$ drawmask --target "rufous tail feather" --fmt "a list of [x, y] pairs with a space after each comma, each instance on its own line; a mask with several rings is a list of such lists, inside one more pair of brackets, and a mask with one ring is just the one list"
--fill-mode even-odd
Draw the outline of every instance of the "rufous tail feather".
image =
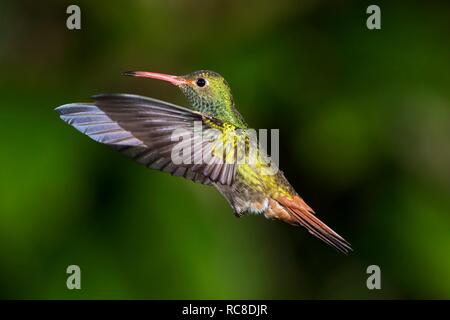
[[352, 251], [351, 245], [342, 237], [334, 231], [314, 215], [314, 211], [297, 195], [290, 199], [283, 196], [277, 198], [276, 200], [272, 199], [269, 200], [269, 208], [266, 214], [267, 218], [275, 218], [294, 225], [300, 225], [306, 228], [310, 233], [336, 249], [346, 254], [350, 251]]

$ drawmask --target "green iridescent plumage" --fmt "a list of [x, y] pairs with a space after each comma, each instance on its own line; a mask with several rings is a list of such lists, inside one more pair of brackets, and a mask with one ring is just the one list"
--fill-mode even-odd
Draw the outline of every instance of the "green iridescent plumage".
[[236, 110], [230, 88], [226, 80], [217, 73], [212, 71], [203, 70], [197, 71], [183, 77], [186, 79], [193, 82], [200, 78], [207, 80], [203, 87], [188, 85], [180, 85], [181, 89], [189, 101], [192, 108], [194, 110], [208, 114], [211, 116], [241, 128], [247, 128], [247, 125], [240, 113]]

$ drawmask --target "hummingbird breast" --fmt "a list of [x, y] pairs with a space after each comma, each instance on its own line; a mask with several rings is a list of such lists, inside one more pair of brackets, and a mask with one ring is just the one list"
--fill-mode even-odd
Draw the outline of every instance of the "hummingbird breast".
[[296, 193], [287, 181], [281, 171], [277, 171], [275, 175], [265, 175], [256, 166], [248, 164], [239, 164], [237, 170], [235, 180], [231, 186], [215, 184], [216, 188], [227, 200], [237, 216], [240, 216], [246, 213], [253, 213], [258, 214], [265, 213], [269, 208], [271, 198], [274, 199], [281, 195], [288, 197], [293, 197]]

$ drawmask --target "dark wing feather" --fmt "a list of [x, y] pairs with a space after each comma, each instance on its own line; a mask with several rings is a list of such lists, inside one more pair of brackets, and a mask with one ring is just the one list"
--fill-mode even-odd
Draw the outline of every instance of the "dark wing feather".
[[143, 165], [155, 169], [171, 173], [176, 176], [181, 176], [199, 183], [208, 184], [215, 182], [228, 185], [232, 185], [235, 174], [235, 163], [226, 163], [215, 161], [199, 164], [193, 160], [198, 159], [205, 151], [211, 149], [214, 142], [210, 139], [198, 139], [197, 135], [191, 134], [189, 139], [184, 139], [183, 143], [190, 144], [193, 151], [190, 164], [175, 164], [171, 159], [172, 149], [180, 141], [172, 141], [172, 132], [177, 129], [183, 129], [187, 132], [194, 132], [194, 122], [199, 121], [204, 131], [211, 128], [207, 123], [214, 123], [220, 126], [222, 123], [218, 120], [194, 111], [162, 101], [141, 96], [125, 94], [102, 94], [93, 97], [94, 103], [74, 103], [61, 106], [55, 109], [63, 120], [91, 138], [98, 142], [109, 145]]

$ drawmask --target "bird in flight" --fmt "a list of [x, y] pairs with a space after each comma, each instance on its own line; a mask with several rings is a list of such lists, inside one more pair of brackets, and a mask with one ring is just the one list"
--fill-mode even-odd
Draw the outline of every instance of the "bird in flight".
[[[55, 108], [62, 120], [96, 141], [110, 146], [145, 166], [189, 179], [195, 182], [215, 187], [226, 198], [237, 217], [250, 213], [263, 215], [269, 219], [277, 219], [291, 224], [305, 227], [310, 233], [341, 252], [346, 253], [352, 250], [349, 243], [319, 219], [314, 212], [295, 191], [284, 176], [274, 163], [263, 161], [263, 156], [257, 156], [254, 161], [237, 161], [241, 150], [247, 151], [252, 144], [246, 131], [249, 127], [235, 106], [229, 85], [221, 75], [213, 71], [201, 70], [182, 76], [176, 76], [150, 72], [138, 71], [125, 72], [124, 75], [156, 79], [168, 82], [180, 88], [190, 103], [190, 108], [186, 108], [151, 98], [128, 94], [101, 94], [92, 97], [93, 103], [71, 103]], [[172, 137], [175, 131], [193, 133], [196, 126], [205, 132], [214, 129], [221, 136], [191, 134], [181, 143]], [[192, 151], [181, 156], [182, 162], [174, 158], [174, 148], [181, 145]], [[265, 153], [257, 147], [258, 152]]]

